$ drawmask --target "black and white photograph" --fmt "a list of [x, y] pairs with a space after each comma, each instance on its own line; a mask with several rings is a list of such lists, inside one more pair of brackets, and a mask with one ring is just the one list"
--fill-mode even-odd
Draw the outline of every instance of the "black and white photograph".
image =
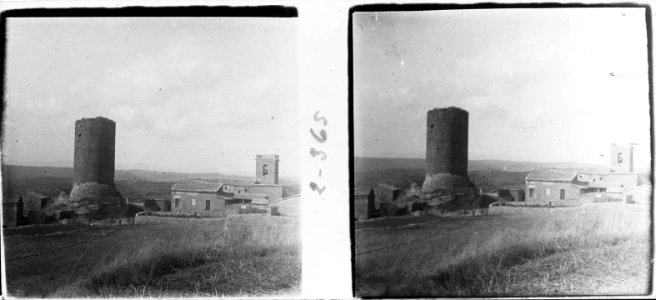
[[297, 9], [278, 6], [264, 8], [205, 8], [193, 10], [179, 8], [166, 10], [158, 9], [73, 11], [62, 9], [3, 13], [5, 49], [2, 133], [2, 226], [6, 296], [22, 298], [168, 297], [292, 297], [301, 293], [301, 268], [300, 209], [301, 201], [297, 37]]
[[649, 295], [652, 288], [652, 149], [650, 108], [650, 9], [645, 6], [520, 6], [489, 5], [357, 6], [350, 11], [350, 43], [352, 98], [352, 205], [355, 297], [491, 297]]

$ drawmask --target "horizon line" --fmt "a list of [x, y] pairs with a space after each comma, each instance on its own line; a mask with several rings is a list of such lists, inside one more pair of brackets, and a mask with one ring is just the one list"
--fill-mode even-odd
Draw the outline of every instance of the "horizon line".
[[[215, 171], [210, 171], [206, 172], [202, 171], [184, 172], [185, 171], [167, 171], [147, 169], [140, 169], [137, 168], [133, 169], [115, 169], [115, 171], [143, 171], [154, 172], [169, 173], [192, 174], [211, 174], [229, 176], [250, 177], [254, 178], [257, 176], [245, 175], [231, 174], [223, 173]], [[64, 168], [73, 169], [75, 168], [71, 166], [60, 166], [38, 165], [11, 164], [7, 164], [3, 162], [0, 162], [1, 167], [2, 166], [30, 167]], [[284, 176], [280, 175], [279, 178], [301, 178], [297, 176]]]

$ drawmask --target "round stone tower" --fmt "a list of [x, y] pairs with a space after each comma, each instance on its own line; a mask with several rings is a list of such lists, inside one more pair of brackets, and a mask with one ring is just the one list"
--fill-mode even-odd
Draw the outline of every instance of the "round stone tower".
[[424, 182], [423, 188], [432, 190], [439, 189], [452, 190], [459, 187], [470, 187], [472, 186], [468, 179], [468, 112], [462, 109], [455, 107], [435, 109], [428, 112], [427, 117], [426, 171], [426, 178]]
[[78, 183], [93, 182], [108, 185], [114, 187], [115, 157], [115, 131], [116, 125], [114, 121], [101, 117], [95, 118], [87, 118], [76, 121], [75, 126], [74, 169], [74, 183]]
[[120, 194], [114, 189], [115, 157], [115, 136], [116, 126], [115, 122], [109, 119], [101, 117], [94, 118], [86, 118], [76, 121], [75, 125], [74, 160], [74, 169], [73, 188], [70, 196], [69, 201], [74, 202], [79, 202], [86, 199], [87, 204], [98, 204], [116, 202], [120, 202], [122, 198]]

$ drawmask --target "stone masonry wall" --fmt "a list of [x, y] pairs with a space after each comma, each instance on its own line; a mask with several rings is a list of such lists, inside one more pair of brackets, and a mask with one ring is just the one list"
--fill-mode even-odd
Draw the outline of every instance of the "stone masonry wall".
[[459, 175], [466, 178], [468, 174], [468, 112], [459, 108], [453, 107], [439, 109], [434, 109], [428, 112], [427, 121], [426, 174], [448, 173], [454, 175]]
[[114, 187], [115, 157], [115, 122], [106, 118], [98, 117], [96, 118], [77, 120], [75, 124], [74, 165], [74, 183], [80, 183], [93, 182]]

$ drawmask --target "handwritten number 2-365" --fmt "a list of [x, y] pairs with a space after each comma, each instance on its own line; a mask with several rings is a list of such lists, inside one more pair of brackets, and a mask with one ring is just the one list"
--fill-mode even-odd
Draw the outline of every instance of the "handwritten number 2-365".
[[[327, 138], [327, 133], [325, 129], [321, 129], [318, 134], [311, 127], [310, 132], [312, 136], [318, 143], [322, 144], [326, 142]], [[322, 161], [326, 160], [328, 156], [324, 151], [318, 150], [311, 146], [310, 151], [310, 155], [314, 158], [318, 157]], [[326, 187], [325, 185], [321, 186], [314, 181], [309, 184], [311, 189], [315, 191], [321, 195], [325, 191]], [[322, 126], [326, 127], [328, 122], [325, 117], [319, 116], [320, 112], [318, 110], [314, 115], [313, 120], [322, 123]], [[321, 168], [318, 173], [320, 178], [322, 175], [322, 170]]]

